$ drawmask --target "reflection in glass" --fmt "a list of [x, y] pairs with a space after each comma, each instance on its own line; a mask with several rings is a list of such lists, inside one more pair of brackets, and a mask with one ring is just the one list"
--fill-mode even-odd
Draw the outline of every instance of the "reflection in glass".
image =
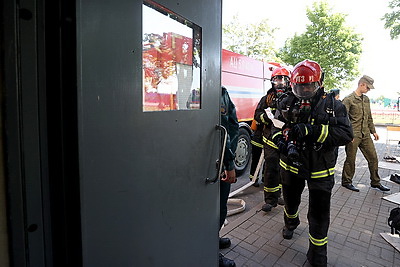
[[201, 28], [194, 24], [151, 1], [145, 1], [143, 5], [143, 111], [155, 111], [197, 109], [201, 108], [200, 72], [201, 68]]

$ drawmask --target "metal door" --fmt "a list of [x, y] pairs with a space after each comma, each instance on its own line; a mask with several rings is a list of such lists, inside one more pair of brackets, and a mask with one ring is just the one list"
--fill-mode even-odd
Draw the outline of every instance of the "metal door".
[[[216, 266], [218, 253], [219, 184], [206, 184], [205, 179], [216, 177], [216, 162], [220, 148], [220, 134], [215, 127], [219, 122], [221, 38], [221, 1], [172, 1], [146, 2], [161, 10], [166, 10], [195, 25], [200, 32], [201, 45], [200, 102], [196, 109], [176, 108], [166, 111], [149, 111], [144, 109], [143, 43], [142, 33], [143, 21], [143, 2], [135, 0], [109, 1], [105, 0], [81, 1], [77, 5], [77, 32], [79, 151], [80, 172], [83, 266]], [[174, 15], [168, 14], [167, 18], [177, 20]]]

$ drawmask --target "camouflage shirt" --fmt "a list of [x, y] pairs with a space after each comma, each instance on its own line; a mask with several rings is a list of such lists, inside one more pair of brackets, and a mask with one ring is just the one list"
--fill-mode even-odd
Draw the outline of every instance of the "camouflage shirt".
[[348, 112], [349, 118], [352, 125], [354, 137], [363, 138], [361, 137], [368, 136], [376, 132], [371, 113], [370, 102], [369, 98], [365, 95], [357, 96], [355, 92], [345, 97], [342, 102], [345, 106]]

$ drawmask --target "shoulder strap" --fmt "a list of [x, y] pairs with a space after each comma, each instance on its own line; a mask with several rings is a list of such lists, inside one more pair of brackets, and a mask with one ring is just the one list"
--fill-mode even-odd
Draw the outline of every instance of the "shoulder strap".
[[333, 92], [329, 92], [331, 93], [326, 94], [325, 101], [325, 110], [329, 117], [336, 117], [335, 110], [335, 96]]

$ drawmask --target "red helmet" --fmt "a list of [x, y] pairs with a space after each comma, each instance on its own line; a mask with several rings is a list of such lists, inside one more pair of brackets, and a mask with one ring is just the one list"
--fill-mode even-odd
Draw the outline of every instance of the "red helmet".
[[322, 84], [322, 70], [320, 66], [317, 62], [309, 60], [305, 60], [295, 65], [291, 76], [292, 90], [297, 97], [301, 99], [309, 99], [313, 97], [318, 90]]
[[277, 67], [279, 68], [275, 68], [272, 72], [271, 76], [271, 80], [276, 76], [280, 75], [285, 76], [291, 77], [290, 76], [290, 71], [288, 70], [284, 67]]
[[271, 83], [273, 88], [276, 89], [285, 89], [289, 87], [290, 83], [290, 71], [284, 67], [279, 67], [275, 69], [274, 69], [271, 75]]

